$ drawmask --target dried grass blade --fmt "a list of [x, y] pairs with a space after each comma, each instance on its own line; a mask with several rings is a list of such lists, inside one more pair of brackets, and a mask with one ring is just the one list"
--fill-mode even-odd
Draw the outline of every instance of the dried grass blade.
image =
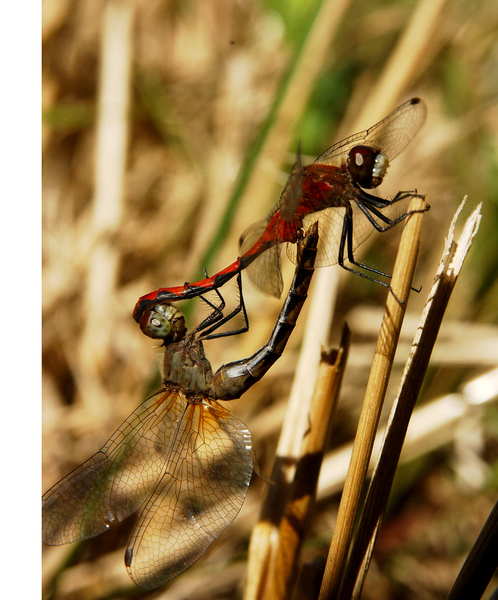
[[110, 400], [106, 396], [105, 389], [99, 385], [99, 374], [104, 371], [114, 333], [115, 321], [113, 317], [116, 311], [111, 299], [115, 299], [121, 254], [113, 240], [119, 229], [123, 211], [124, 191], [124, 181], [129, 133], [129, 111], [131, 91], [132, 35], [134, 8], [133, 3], [112, 1], [107, 4], [104, 12], [97, 134], [95, 174], [95, 188], [91, 222], [88, 233], [88, 245], [91, 249], [88, 265], [84, 300], [85, 308], [85, 325], [79, 348], [81, 366], [79, 385], [85, 405], [94, 415], [102, 416], [103, 412], [110, 410]]
[[341, 342], [339, 349], [327, 352], [323, 352], [308, 420], [308, 425], [290, 494], [282, 520], [279, 527], [278, 546], [272, 554], [268, 567], [268, 580], [264, 597], [273, 600], [290, 598], [296, 581], [298, 572], [297, 565], [299, 555], [306, 529], [307, 520], [315, 498], [319, 473], [339, 394], [348, 354], [351, 336], [348, 326], [344, 324]]
[[420, 0], [414, 9], [410, 19], [385, 65], [381, 75], [373, 89], [369, 91], [369, 101], [364, 106], [355, 123], [355, 129], [359, 130], [375, 122], [393, 106], [399, 97], [415, 78], [420, 76], [420, 64], [428, 64], [427, 58], [435, 31], [440, 24], [441, 15], [447, 0]]
[[[403, 232], [393, 274], [391, 285], [393, 293], [388, 294], [384, 316], [380, 331], [354, 444], [352, 456], [339, 509], [336, 525], [331, 543], [319, 598], [337, 598], [339, 591], [353, 534], [353, 529], [365, 481], [379, 419], [391, 370], [418, 254], [419, 238], [423, 212], [417, 212], [409, 217]], [[413, 198], [408, 211], [423, 210], [425, 203], [421, 198]]]
[[[341, 598], [350, 598], [352, 590], [362, 563], [364, 564], [363, 579], [369, 564], [367, 547], [372, 548], [386, 508], [389, 494], [408, 426], [424, 377], [446, 307], [466, 256], [471, 246], [478, 229], [481, 217], [479, 205], [468, 219], [459, 240], [455, 243], [455, 228], [458, 217], [465, 202], [465, 198], [453, 219], [440, 263], [411, 350], [400, 385], [397, 397], [393, 407], [381, 453], [373, 475], [357, 530], [358, 536], [354, 543]], [[357, 582], [357, 589], [361, 588], [361, 582]]]

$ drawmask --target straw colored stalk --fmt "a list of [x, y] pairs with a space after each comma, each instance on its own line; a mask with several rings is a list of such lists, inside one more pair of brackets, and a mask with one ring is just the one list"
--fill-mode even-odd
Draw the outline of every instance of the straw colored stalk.
[[102, 55], [99, 90], [95, 179], [95, 189], [89, 233], [91, 251], [86, 275], [85, 314], [85, 324], [79, 348], [80, 362], [79, 383], [86, 408], [95, 418], [105, 416], [112, 403], [100, 381], [99, 373], [106, 361], [114, 331], [115, 321], [115, 307], [113, 303], [116, 293], [120, 254], [119, 250], [113, 242], [121, 224], [124, 196], [124, 179], [129, 133], [129, 111], [131, 87], [131, 39], [134, 8], [131, 2], [113, 0], [106, 5], [103, 24]]
[[356, 587], [358, 595], [367, 571], [374, 542], [385, 512], [391, 487], [410, 419], [418, 397], [445, 311], [465, 258], [472, 244], [480, 223], [480, 204], [474, 211], [467, 221], [459, 240], [455, 242], [455, 228], [457, 220], [465, 202], [464, 200], [455, 214], [437, 272], [410, 353], [386, 430], [386, 434], [381, 453], [374, 472], [357, 529], [357, 537], [354, 543], [340, 596], [333, 596], [344, 599], [350, 599], [362, 562], [365, 566]]
[[353, 535], [354, 524], [357, 516], [381, 412], [405, 311], [418, 254], [420, 232], [425, 201], [419, 198], [413, 198], [408, 211], [417, 211], [408, 218], [401, 239], [391, 283], [392, 293], [388, 294], [384, 316], [377, 343], [354, 444], [352, 456], [338, 513], [336, 525], [330, 547], [319, 599], [337, 598], [346, 564]]
[[441, 25], [441, 16], [446, 0], [420, 0], [415, 7], [405, 28], [383, 69], [376, 84], [369, 92], [369, 99], [367, 103], [362, 103], [362, 109], [358, 116], [356, 123], [358, 131], [376, 122], [397, 100], [416, 77], [420, 75], [420, 64], [428, 64], [427, 57], [435, 32]]
[[[339, 349], [323, 352], [307, 423], [308, 427], [305, 435], [286, 507], [278, 528], [278, 541], [264, 568], [267, 577], [264, 583], [265, 590], [261, 597], [273, 600], [290, 598], [297, 578], [298, 569], [296, 568], [300, 551], [305, 534], [308, 518], [315, 499], [317, 484], [325, 448], [328, 439], [344, 373], [351, 338], [349, 328], [345, 324]], [[253, 546], [252, 550], [257, 553], [257, 548]]]

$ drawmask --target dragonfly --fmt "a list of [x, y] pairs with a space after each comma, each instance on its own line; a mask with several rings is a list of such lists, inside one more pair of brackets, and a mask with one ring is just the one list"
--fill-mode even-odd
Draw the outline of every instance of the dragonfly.
[[205, 355], [203, 342], [216, 334], [216, 327], [226, 319], [218, 309], [189, 333], [186, 328], [183, 314], [172, 304], [162, 304], [147, 312], [148, 323], [164, 346], [163, 369], [163, 389], [146, 400], [125, 420], [98, 452], [53, 486], [43, 497], [42, 519], [44, 543], [51, 545], [65, 544], [97, 536], [138, 510], [138, 520], [131, 534], [125, 554], [125, 564], [132, 581], [143, 589], [153, 589], [177, 576], [198, 559], [215, 539], [227, 528], [239, 512], [245, 498], [253, 471], [251, 434], [245, 425], [219, 402], [238, 398], [264, 375], [282, 354], [306, 298], [314, 268], [319, 229], [315, 226], [298, 244], [298, 262], [290, 289], [268, 342], [250, 357], [226, 364], [214, 372]]
[[412, 212], [405, 212], [394, 218], [389, 217], [392, 207], [402, 200], [419, 195], [415, 191], [400, 191], [391, 200], [375, 196], [365, 190], [378, 187], [383, 181], [391, 161], [405, 149], [424, 123], [427, 112], [426, 104], [419, 98], [412, 98], [397, 108], [380, 122], [333, 145], [308, 166], [303, 167], [299, 151], [291, 173], [279, 200], [266, 218], [250, 226], [241, 237], [239, 258], [220, 272], [195, 283], [187, 283], [182, 286], [159, 289], [141, 297], [135, 306], [133, 315], [138, 324], [145, 311], [161, 302], [170, 302], [191, 298], [220, 287], [242, 270], [247, 269], [250, 278], [258, 288], [270, 295], [280, 297], [283, 286], [281, 271], [280, 245], [287, 242], [287, 254], [292, 261], [296, 262], [296, 243], [312, 222], [319, 221], [320, 243], [316, 263], [317, 267], [338, 264], [346, 270], [389, 287], [389, 285], [358, 269], [389, 278], [388, 274], [358, 262], [354, 259], [354, 251], [375, 229], [380, 232], [387, 231], [406, 218]]

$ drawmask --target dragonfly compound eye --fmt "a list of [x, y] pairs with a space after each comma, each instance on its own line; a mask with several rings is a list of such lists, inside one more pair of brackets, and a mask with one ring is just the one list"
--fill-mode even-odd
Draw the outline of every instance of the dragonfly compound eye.
[[146, 311], [140, 320], [140, 327], [143, 333], [154, 339], [162, 339], [167, 340], [171, 334], [171, 325], [166, 318], [155, 311]]
[[178, 341], [184, 337], [186, 332], [185, 321], [183, 314], [176, 308], [168, 304], [157, 305], [153, 310], [145, 312], [140, 320], [140, 328], [144, 334], [154, 339], [161, 339], [168, 343]]
[[389, 166], [389, 162], [387, 156], [369, 146], [361, 145], [356, 145], [349, 151], [347, 162], [347, 167], [354, 181], [363, 188], [371, 189], [376, 187], [381, 184]]

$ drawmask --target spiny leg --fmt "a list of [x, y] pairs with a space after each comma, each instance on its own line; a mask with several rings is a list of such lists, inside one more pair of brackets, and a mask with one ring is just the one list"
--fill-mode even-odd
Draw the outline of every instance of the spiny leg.
[[[392, 200], [388, 200], [370, 195], [362, 189], [358, 188], [361, 201], [357, 201], [357, 206], [363, 213], [378, 232], [383, 232], [389, 230], [412, 214], [427, 211], [431, 207], [427, 204], [425, 208], [421, 210], [416, 210], [408, 211], [395, 219], [392, 219], [380, 212], [380, 209], [385, 208], [407, 198], [414, 198], [412, 197], [424, 198], [425, 196], [414, 191], [398, 192]], [[371, 213], [387, 225], [383, 228], [374, 218]]]

